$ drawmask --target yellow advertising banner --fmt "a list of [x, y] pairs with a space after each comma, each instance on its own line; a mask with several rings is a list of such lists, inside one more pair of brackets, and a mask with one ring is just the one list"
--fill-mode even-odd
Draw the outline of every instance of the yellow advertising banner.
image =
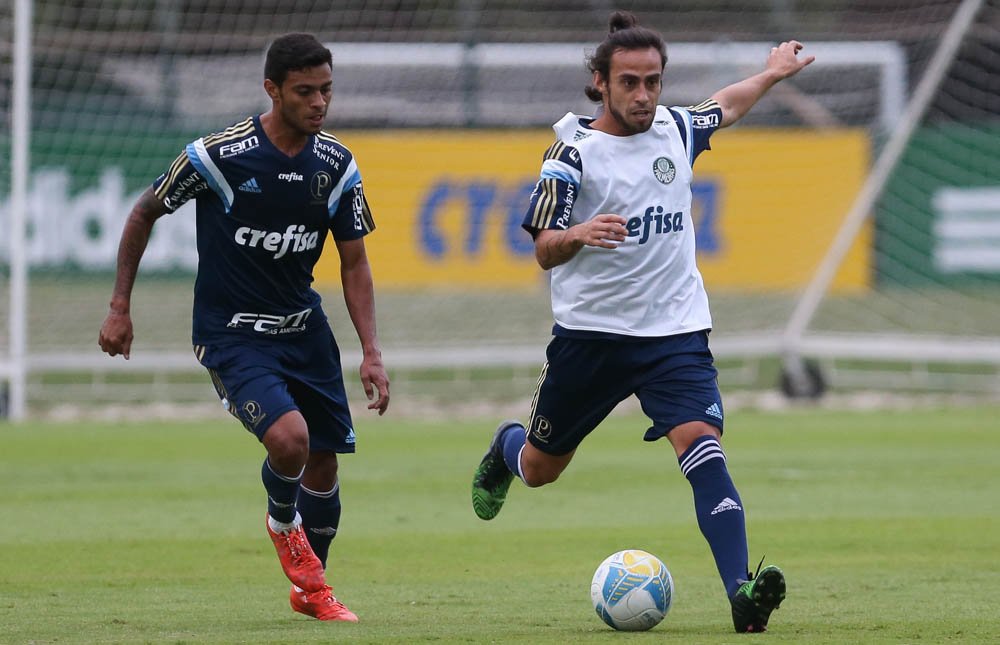
[[[340, 137], [356, 156], [377, 228], [366, 240], [378, 288], [536, 288], [546, 277], [534, 261], [532, 241], [520, 225], [546, 149], [554, 139], [551, 130], [511, 131], [414, 131], [348, 132]], [[710, 291], [782, 291], [806, 284], [829, 246], [864, 179], [869, 162], [869, 143], [861, 130], [812, 130], [740, 129], [715, 133], [712, 151], [704, 152], [695, 163], [694, 208], [700, 267]], [[842, 292], [869, 286], [872, 253], [870, 225], [855, 241], [832, 286]], [[317, 282], [326, 286], [340, 285], [336, 253], [326, 253], [316, 269]]]

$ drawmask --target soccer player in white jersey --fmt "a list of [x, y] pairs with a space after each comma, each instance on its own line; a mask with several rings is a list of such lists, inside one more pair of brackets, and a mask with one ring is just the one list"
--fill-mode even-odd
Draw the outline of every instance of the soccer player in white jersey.
[[577, 447], [621, 401], [635, 394], [651, 423], [644, 440], [668, 439], [693, 490], [698, 525], [710, 547], [731, 606], [736, 632], [764, 632], [771, 613], [785, 597], [786, 585], [783, 571], [772, 565], [750, 574], [743, 503], [729, 475], [721, 442], [724, 413], [708, 338], [712, 325], [705, 288], [696, 264], [691, 185], [693, 164], [715, 130], [735, 123], [776, 83], [795, 74], [813, 61], [813, 57], [797, 57], [803, 45], [793, 40], [772, 48], [763, 71], [722, 89], [696, 107], [658, 106], [667, 54], [661, 35], [638, 25], [632, 13], [612, 13], [608, 35], [588, 61], [593, 81], [586, 94], [601, 105], [595, 118], [568, 114], [554, 126], [557, 140], [548, 150], [522, 225], [534, 238], [536, 260], [550, 275], [554, 329], [527, 425], [514, 420], [501, 423], [472, 480], [474, 512], [485, 521], [498, 515], [515, 475], [531, 488], [554, 482], [569, 464]]
[[325, 575], [328, 551], [339, 526], [341, 510], [338, 454], [354, 453], [356, 439], [344, 385], [339, 350], [317, 292], [311, 288], [314, 267], [330, 233], [339, 256], [344, 299], [363, 351], [360, 377], [372, 409], [383, 415], [389, 403], [389, 384], [376, 333], [373, 281], [363, 238], [375, 228], [352, 151], [321, 129], [332, 97], [332, 53], [311, 34], [293, 33], [276, 38], [266, 54], [263, 86], [272, 102], [270, 110], [190, 143], [136, 203], [125, 224], [118, 255], [118, 269], [109, 311], [100, 331], [99, 344], [106, 353], [129, 358], [133, 336], [130, 301], [139, 263], [156, 221], [191, 199], [196, 203], [198, 270], [194, 291], [192, 342], [197, 359], [208, 371], [221, 403], [267, 449], [260, 476], [268, 498], [265, 527], [292, 587], [288, 599], [294, 611], [322, 620], [357, 622], [357, 616], [335, 597]]

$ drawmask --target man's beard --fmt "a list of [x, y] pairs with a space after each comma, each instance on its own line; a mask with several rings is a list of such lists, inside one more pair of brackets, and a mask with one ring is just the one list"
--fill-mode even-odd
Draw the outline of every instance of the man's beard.
[[636, 134], [648, 131], [652, 125], [653, 119], [651, 117], [648, 123], [636, 125], [627, 121], [622, 113], [615, 109], [609, 103], [608, 110], [612, 117], [620, 125], [622, 129], [630, 134]]

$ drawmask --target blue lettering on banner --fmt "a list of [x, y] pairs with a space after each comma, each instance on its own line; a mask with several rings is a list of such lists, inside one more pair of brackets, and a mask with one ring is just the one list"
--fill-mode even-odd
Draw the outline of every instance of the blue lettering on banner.
[[[463, 222], [460, 249], [466, 256], [475, 257], [482, 253], [483, 243], [491, 218], [502, 217], [502, 244], [510, 254], [519, 258], [531, 256], [534, 251], [533, 241], [521, 226], [536, 181], [531, 177], [512, 185], [481, 179], [458, 180], [443, 178], [431, 184], [421, 203], [417, 219], [418, 237], [421, 251], [432, 258], [441, 259], [459, 250], [449, 246], [449, 241], [442, 229], [440, 218], [449, 206], [461, 208]], [[699, 255], [715, 255], [721, 251], [718, 223], [719, 187], [717, 182], [709, 180], [692, 182], [693, 205], [692, 209]], [[683, 225], [678, 213], [665, 213], [662, 207], [651, 207], [643, 218], [635, 218], [627, 224], [630, 236], [641, 235], [644, 243], [650, 234], [663, 234], [680, 230]]]
[[436, 218], [437, 212], [442, 209], [449, 196], [451, 189], [450, 184], [443, 182], [439, 182], [432, 187], [427, 196], [423, 201], [418, 218], [419, 239], [422, 250], [432, 257], [437, 258], [444, 256], [446, 249], [446, 244], [443, 236], [438, 232]]
[[492, 206], [497, 192], [497, 186], [483, 183], [470, 183], [466, 188], [468, 207], [468, 233], [465, 239], [464, 248], [467, 255], [472, 256], [478, 255], [482, 246], [481, 242], [484, 234], [486, 217]]
[[508, 192], [505, 206], [506, 214], [506, 238], [509, 249], [517, 256], [534, 256], [534, 242], [530, 235], [522, 228], [522, 224], [530, 198], [535, 186], [535, 181], [527, 178], [518, 186]]
[[495, 182], [478, 180], [458, 181], [443, 179], [432, 184], [421, 204], [417, 224], [421, 250], [432, 258], [439, 259], [453, 252], [441, 230], [440, 216], [450, 205], [459, 205], [463, 210], [463, 220], [461, 249], [466, 255], [474, 257], [481, 253], [489, 219], [495, 213], [503, 217], [503, 238], [505, 248], [516, 257], [533, 254], [533, 243], [529, 235], [520, 227], [534, 184], [534, 180], [526, 180], [513, 186], [500, 186]]
[[691, 187], [693, 200], [692, 210], [694, 219], [698, 253], [706, 256], [719, 254], [722, 250], [719, 236], [718, 205], [719, 186], [716, 181], [705, 180], [693, 182]]

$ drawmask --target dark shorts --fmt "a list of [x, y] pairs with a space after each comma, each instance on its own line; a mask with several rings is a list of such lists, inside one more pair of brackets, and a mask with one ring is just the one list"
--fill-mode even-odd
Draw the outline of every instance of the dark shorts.
[[202, 365], [207, 368], [223, 406], [260, 440], [272, 424], [282, 415], [292, 410], [299, 410], [308, 425], [311, 451], [332, 451], [340, 453], [354, 453], [355, 438], [345, 390], [338, 348], [331, 332], [320, 331], [291, 339], [285, 338], [278, 340], [262, 339], [253, 343], [195, 346], [195, 353]]
[[621, 401], [635, 393], [643, 411], [653, 422], [643, 439], [654, 442], [682, 423], [703, 421], [723, 431], [723, 409], [712, 355], [708, 346], [708, 331], [702, 331], [660, 338], [616, 340], [554, 337], [546, 350], [547, 362], [543, 369], [532, 406], [528, 438], [536, 448], [550, 455], [565, 455], [575, 450], [585, 437], [599, 425]]

